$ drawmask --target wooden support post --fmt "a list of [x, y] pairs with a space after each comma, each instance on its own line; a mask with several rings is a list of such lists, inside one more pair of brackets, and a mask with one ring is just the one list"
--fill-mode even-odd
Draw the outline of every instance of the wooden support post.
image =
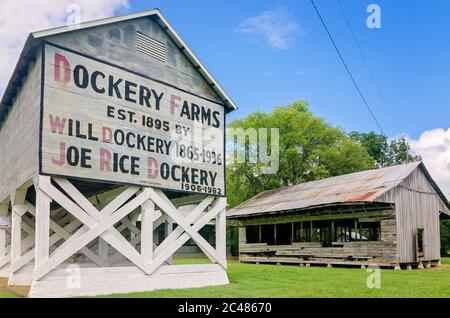
[[331, 242], [335, 242], [336, 241], [336, 237], [334, 236], [336, 236], [334, 232], [334, 221], [331, 221]]
[[[262, 226], [261, 223], [258, 227], [258, 243], [262, 243]], [[244, 243], [246, 243], [246, 229], [244, 226], [244, 235], [243, 237], [245, 238]]]
[[216, 248], [217, 254], [223, 258], [224, 259], [226, 259], [226, 210], [223, 210], [217, 215], [216, 220]]
[[274, 245], [278, 244], [277, 243], [277, 224], [275, 224], [273, 225], [274, 233]]
[[21, 222], [21, 215], [20, 215], [14, 211], [13, 212], [12, 216], [11, 235], [11, 260], [14, 261], [20, 258], [22, 254], [22, 242], [21, 233], [22, 229]]
[[109, 246], [107, 242], [104, 239], [100, 238], [98, 240], [98, 253], [100, 257], [104, 260], [107, 260], [109, 256]]
[[[35, 269], [44, 262], [48, 260], [49, 256], [49, 252], [50, 222], [50, 208], [51, 198], [41, 190], [38, 188], [36, 192], [36, 206], [35, 247]], [[42, 178], [49, 178], [47, 177], [39, 177]]]
[[[246, 242], [246, 227], [244, 226], [239, 226], [239, 231], [238, 229], [239, 233], [238, 232], [239, 239], [239, 245], [247, 243]], [[258, 242], [259, 244], [260, 242], [260, 238]]]
[[6, 229], [0, 229], [0, 259], [6, 256]]
[[[165, 238], [167, 238], [173, 231], [173, 220], [171, 219], [167, 219], [165, 223]], [[172, 264], [173, 262], [173, 254], [166, 260], [168, 264]]]
[[146, 262], [149, 263], [153, 260], [153, 219], [155, 204], [150, 200], [146, 200], [142, 205], [141, 228], [141, 254], [145, 259]]
[[294, 241], [294, 222], [292, 222], [291, 225], [291, 245]]

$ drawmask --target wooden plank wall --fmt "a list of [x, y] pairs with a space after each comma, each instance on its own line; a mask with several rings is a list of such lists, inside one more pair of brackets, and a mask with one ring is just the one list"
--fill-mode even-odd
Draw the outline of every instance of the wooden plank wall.
[[[289, 245], [268, 245], [265, 243], [246, 243], [246, 235], [245, 226], [239, 227], [239, 259], [243, 262], [265, 262], [288, 263], [308, 263], [352, 265], [375, 264], [382, 266], [394, 266], [398, 263], [397, 250], [397, 229], [395, 217], [391, 216], [384, 216], [380, 219], [381, 225], [381, 235], [379, 241], [373, 241], [335, 242], [333, 247], [321, 247], [321, 243], [317, 242], [304, 242], [306, 243], [294, 242]], [[280, 223], [284, 217], [280, 216]]]
[[387, 202], [395, 203], [396, 207], [397, 228], [398, 236], [398, 249], [399, 261], [402, 263], [416, 262], [416, 241], [415, 237], [417, 228], [424, 228], [424, 260], [436, 260], [440, 258], [440, 241], [439, 218], [439, 211], [446, 211], [446, 207], [436, 192], [428, 181], [419, 166], [398, 186], [394, 188], [384, 195], [381, 199]]
[[[221, 101], [209, 87], [201, 75], [192, 65], [157, 23], [147, 17], [128, 21], [120, 22], [115, 24], [97, 27], [93, 29], [82, 30], [67, 34], [56, 35], [48, 38], [49, 42], [63, 46], [77, 51], [126, 68], [144, 75], [152, 77], [171, 84], [195, 94], [218, 101]], [[136, 49], [136, 33], [138, 31], [166, 45], [166, 58], [165, 63], [159, 60], [140, 53]]]
[[0, 203], [9, 196], [14, 190], [33, 177], [38, 172], [39, 130], [40, 113], [41, 71], [41, 63], [40, 52], [35, 62], [31, 65], [28, 71], [28, 75], [24, 78], [23, 85], [19, 90], [19, 92], [7, 117], [0, 127]]

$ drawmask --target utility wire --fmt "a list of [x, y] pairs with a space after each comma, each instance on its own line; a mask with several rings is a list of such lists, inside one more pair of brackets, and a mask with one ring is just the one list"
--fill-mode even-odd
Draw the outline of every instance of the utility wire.
[[314, 1], [315, 0], [310, 0], [321, 22], [337, 53], [346, 70], [354, 85], [358, 93], [367, 109], [380, 131], [380, 133], [384, 135], [384, 132], [375, 116], [366, 99], [362, 93], [351, 72], [337, 46], [320, 13]]
[[369, 65], [368, 61], [356, 36], [349, 20], [346, 14], [343, 6], [340, 0], [337, 0], [338, 3], [345, 20], [349, 28], [353, 38], [358, 48], [360, 54], [369, 72], [375, 87], [377, 91], [381, 98], [383, 104], [387, 110], [398, 132], [399, 133], [403, 133], [402, 132], [399, 127], [398, 123], [395, 118], [379, 85], [378, 82], [375, 77], [371, 67]]

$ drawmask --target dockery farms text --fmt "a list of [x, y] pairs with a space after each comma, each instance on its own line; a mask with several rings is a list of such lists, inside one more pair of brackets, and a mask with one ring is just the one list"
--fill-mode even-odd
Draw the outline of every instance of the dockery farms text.
[[206, 98], [152, 78], [50, 45], [45, 45], [43, 114], [41, 140], [41, 173], [151, 186], [176, 190], [224, 195], [224, 106], [211, 98]]

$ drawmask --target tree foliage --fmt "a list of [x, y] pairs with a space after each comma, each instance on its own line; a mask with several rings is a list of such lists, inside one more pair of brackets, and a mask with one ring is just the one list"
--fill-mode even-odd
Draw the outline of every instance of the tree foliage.
[[[228, 198], [230, 206], [236, 205], [264, 190], [306, 182], [368, 169], [375, 167], [374, 161], [363, 146], [340, 129], [332, 126], [309, 111], [307, 101], [300, 100], [284, 107], [275, 107], [271, 113], [255, 112], [242, 119], [233, 121], [229, 128], [257, 129], [262, 128], [279, 128], [279, 170], [274, 174], [261, 174], [261, 163], [241, 163], [229, 162], [227, 169], [227, 186]], [[257, 145], [248, 144], [247, 155], [253, 151], [257, 152], [259, 149]], [[235, 147], [240, 151], [244, 151], [246, 143], [238, 142]], [[230, 154], [233, 149], [228, 149]]]
[[393, 139], [389, 140], [387, 136], [373, 132], [366, 133], [353, 131], [349, 133], [350, 138], [362, 145], [373, 159], [377, 167], [384, 167], [416, 161], [421, 160], [421, 157], [411, 154], [410, 147], [405, 138]]

